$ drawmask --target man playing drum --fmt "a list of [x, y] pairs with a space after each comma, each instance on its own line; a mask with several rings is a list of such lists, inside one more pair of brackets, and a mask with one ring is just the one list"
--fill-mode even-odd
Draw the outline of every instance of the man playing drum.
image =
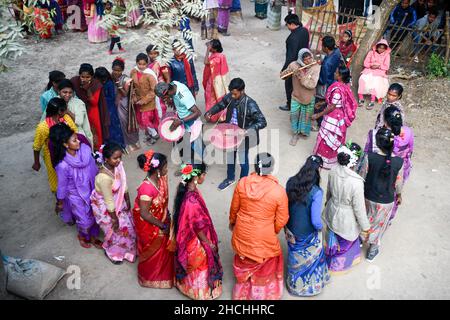
[[212, 107], [209, 111], [205, 113], [205, 118], [208, 122], [212, 116], [219, 113], [227, 108], [225, 122], [236, 125], [240, 128], [245, 130], [245, 139], [242, 144], [227, 153], [227, 177], [218, 187], [219, 190], [224, 190], [235, 183], [235, 169], [237, 153], [239, 156], [241, 171], [240, 178], [248, 176], [249, 170], [249, 148], [259, 144], [259, 130], [265, 128], [267, 123], [265, 118], [255, 101], [245, 94], [245, 84], [243, 80], [239, 78], [234, 78], [229, 85], [229, 93], [225, 95], [221, 101]]
[[200, 162], [203, 158], [204, 146], [202, 138], [202, 122], [200, 118], [201, 112], [196, 105], [196, 100], [187, 86], [177, 81], [173, 81], [168, 84], [164, 82], [158, 83], [155, 90], [157, 96], [164, 99], [167, 104], [175, 107], [178, 118], [174, 118], [172, 125], [169, 127], [170, 131], [174, 131], [183, 124], [187, 132], [189, 132], [190, 148], [189, 156], [183, 153], [184, 146], [179, 147], [183, 140], [183, 136], [175, 143], [178, 145], [180, 157], [184, 163], [189, 163], [194, 164], [195, 158], [195, 152], [201, 156]]

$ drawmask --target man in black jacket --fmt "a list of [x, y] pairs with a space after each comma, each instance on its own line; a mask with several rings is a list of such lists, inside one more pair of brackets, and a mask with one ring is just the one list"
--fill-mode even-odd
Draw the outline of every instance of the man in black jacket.
[[242, 144], [234, 150], [227, 153], [227, 177], [218, 187], [219, 190], [224, 190], [235, 183], [235, 169], [237, 153], [239, 156], [241, 171], [240, 178], [247, 176], [249, 172], [249, 148], [259, 144], [259, 131], [268, 125], [265, 118], [255, 101], [245, 94], [245, 84], [243, 80], [239, 78], [234, 78], [229, 85], [229, 93], [223, 97], [221, 101], [215, 105], [204, 115], [206, 120], [210, 121], [211, 116], [217, 114], [226, 109], [226, 118], [225, 122], [236, 125], [240, 128], [244, 129], [246, 137]]
[[[301, 49], [309, 47], [309, 34], [306, 28], [303, 27], [300, 21], [298, 16], [295, 14], [288, 14], [285, 18], [286, 25], [291, 32], [289, 36], [286, 41], [286, 56], [285, 63], [282, 69], [282, 71], [286, 69], [289, 65], [289, 64], [298, 59], [298, 54]], [[287, 104], [279, 107], [282, 111], [289, 111], [291, 108], [291, 97], [293, 90], [292, 77], [288, 77], [285, 81], [285, 87], [287, 102]]]

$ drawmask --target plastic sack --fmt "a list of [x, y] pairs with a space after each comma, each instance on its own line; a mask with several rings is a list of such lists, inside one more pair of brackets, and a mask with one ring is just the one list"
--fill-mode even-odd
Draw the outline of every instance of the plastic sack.
[[24, 298], [32, 300], [42, 300], [54, 289], [56, 285], [64, 276], [66, 272], [60, 268], [38, 260], [26, 259], [19, 259], [2, 255], [6, 276], [6, 287], [7, 291]]

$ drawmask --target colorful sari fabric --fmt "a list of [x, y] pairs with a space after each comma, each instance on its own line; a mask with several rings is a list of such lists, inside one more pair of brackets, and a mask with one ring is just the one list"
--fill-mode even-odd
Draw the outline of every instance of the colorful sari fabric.
[[138, 188], [133, 212], [137, 238], [137, 246], [139, 259], [138, 270], [138, 280], [140, 285], [144, 287], [157, 288], [172, 288], [174, 280], [174, 254], [171, 246], [172, 242], [169, 235], [164, 234], [158, 227], [144, 220], [141, 216], [139, 200], [151, 201], [151, 205], [149, 210], [153, 217], [161, 221], [165, 224], [170, 223], [168, 212], [168, 188], [167, 177], [163, 177], [159, 179], [159, 191], [147, 178]]
[[[89, 42], [94, 43], [99, 43], [106, 42], [108, 39], [108, 31], [105, 29], [99, 26], [98, 23], [102, 19], [103, 15], [103, 12], [99, 12], [99, 8], [94, 9], [94, 15], [88, 25], [88, 38]], [[97, 8], [97, 3], [95, 5]]]
[[309, 136], [311, 129], [311, 117], [314, 113], [315, 97], [313, 97], [310, 103], [306, 105], [300, 103], [293, 97], [291, 101], [291, 109], [290, 113], [291, 127], [294, 134], [301, 134], [305, 136]]
[[281, 255], [267, 259], [261, 263], [256, 262], [248, 258], [235, 255], [233, 265], [233, 270], [236, 278], [236, 282], [233, 288], [232, 297], [233, 300], [278, 300], [282, 298], [284, 284], [283, 283], [283, 256]]
[[218, 2], [219, 6], [218, 13], [218, 20], [217, 18], [218, 26], [218, 31], [222, 33], [226, 33], [228, 30], [228, 28], [230, 20], [230, 11], [232, 4], [232, 0], [219, 0]]
[[[125, 194], [127, 187], [125, 171], [121, 162], [118, 167], [115, 168], [114, 179], [105, 173], [99, 173], [96, 178], [96, 187], [93, 191], [91, 197], [91, 204], [96, 221], [104, 233], [103, 249], [110, 260], [115, 261], [120, 261], [127, 260], [134, 263], [136, 256], [136, 235], [132, 216], [130, 212], [126, 207]], [[112, 179], [112, 195], [115, 207], [115, 211], [119, 221], [119, 229], [116, 233], [113, 229], [111, 217], [108, 211], [103, 193], [97, 189], [97, 182], [101, 179]]]
[[[49, 137], [50, 129], [55, 123], [49, 118], [47, 118], [39, 123], [36, 129], [33, 145], [33, 150], [40, 152], [42, 149], [42, 153], [48, 176], [48, 180], [51, 192], [55, 193], [57, 189], [58, 182], [56, 173], [52, 163], [52, 159], [49, 147]], [[77, 128], [70, 116], [67, 113], [60, 121], [65, 123], [75, 132], [77, 132]]]
[[79, 149], [74, 156], [67, 153], [63, 160], [55, 168], [58, 178], [57, 199], [64, 201], [63, 206], [63, 211], [61, 215], [62, 220], [67, 224], [76, 223], [79, 235], [88, 241], [98, 236], [99, 232], [99, 227], [96, 223], [95, 219], [93, 215], [90, 201], [90, 197], [94, 188], [95, 177], [98, 171], [95, 161], [91, 154], [92, 149], [89, 145], [82, 143]]
[[328, 89], [326, 95], [326, 101], [328, 105], [335, 105], [336, 107], [333, 111], [324, 116], [317, 138], [316, 144], [312, 153], [322, 157], [324, 163], [323, 167], [328, 170], [337, 163], [337, 150], [346, 141], [346, 133], [347, 129], [355, 118], [357, 106], [357, 104], [349, 86], [340, 82], [334, 82]]
[[288, 245], [287, 287], [290, 294], [298, 296], [314, 296], [320, 294], [325, 285], [329, 282], [330, 278], [321, 239], [321, 235], [317, 231], [312, 233], [304, 239], [297, 239], [289, 229], [285, 228]]
[[34, 22], [35, 28], [39, 35], [42, 39], [46, 39], [51, 38], [52, 34], [51, 30], [54, 25], [53, 21], [50, 18], [49, 14], [49, 10], [45, 8], [34, 7], [34, 15], [35, 17]]
[[[203, 76], [203, 85], [205, 93], [205, 112], [209, 111], [214, 105], [221, 101], [224, 96], [228, 93], [228, 74], [229, 70], [225, 54], [219, 53], [214, 53], [210, 55], [209, 60], [210, 64], [205, 66]], [[225, 109], [222, 113], [219, 113], [211, 117], [211, 122], [215, 123], [222, 117], [225, 121], [226, 111]]]
[[180, 209], [178, 220], [178, 228], [176, 236], [175, 270], [176, 274], [176, 286], [180, 291], [191, 299], [200, 300], [209, 300], [218, 298], [222, 292], [222, 281], [223, 271], [218, 252], [214, 251], [209, 245], [200, 241], [197, 234], [202, 231], [208, 239], [218, 248], [218, 239], [209, 213], [205, 203], [201, 195], [196, 191], [189, 191], [186, 194]]
[[331, 274], [340, 274], [345, 273], [351, 269], [354, 266], [361, 262], [361, 242], [359, 237], [353, 241], [349, 241], [341, 237], [328, 228], [327, 227], [324, 236], [324, 246], [327, 264], [329, 270]]

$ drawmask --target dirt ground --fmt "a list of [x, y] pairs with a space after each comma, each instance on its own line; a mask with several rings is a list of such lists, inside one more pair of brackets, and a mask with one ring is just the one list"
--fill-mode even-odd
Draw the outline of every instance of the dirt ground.
[[[46, 85], [48, 72], [55, 69], [64, 71], [68, 77], [75, 75], [80, 63], [87, 62], [109, 68], [114, 57], [106, 54], [107, 44], [88, 44], [87, 34], [67, 33], [49, 41], [35, 42], [27, 39], [27, 53], [12, 65], [12, 71], [0, 75], [0, 99], [1, 105], [0, 130], [0, 181], [1, 185], [0, 202], [0, 247], [3, 253], [14, 257], [35, 258], [66, 268], [75, 265], [81, 267], [81, 286], [79, 290], [68, 290], [64, 278], [47, 299], [185, 299], [176, 289], [160, 290], [142, 288], [138, 285], [136, 265], [127, 263], [117, 266], [111, 264], [100, 250], [82, 248], [78, 245], [75, 228], [64, 225], [54, 213], [54, 198], [49, 191], [45, 169], [38, 173], [32, 171], [32, 144], [35, 126], [40, 116], [39, 96]], [[450, 159], [449, 155], [450, 139], [449, 110], [450, 86], [447, 80], [429, 80], [419, 79], [405, 84], [404, 104], [406, 108], [407, 123], [415, 132], [415, 149], [412, 173], [403, 193], [404, 202], [396, 218], [384, 236], [380, 256], [371, 264], [364, 261], [346, 275], [334, 276], [321, 295], [310, 299], [431, 299], [450, 298], [450, 276], [447, 271], [450, 261], [450, 240], [448, 236], [450, 225]], [[232, 77], [241, 76], [246, 82], [248, 94], [258, 102], [268, 121], [268, 127], [263, 133], [262, 151], [267, 149], [267, 140], [278, 159], [279, 169], [276, 175], [284, 186], [288, 178], [297, 172], [313, 148], [316, 134], [292, 147], [288, 143], [290, 135], [288, 113], [279, 111], [277, 106], [284, 102], [284, 86], [277, 76], [284, 61], [285, 43], [289, 30], [269, 31], [265, 22], [253, 17], [253, 4], [243, 0], [245, 23], [231, 25], [232, 37], [221, 38], [229, 63]], [[213, 218], [220, 241], [220, 254], [224, 269], [223, 294], [221, 299], [230, 299], [233, 285], [231, 235], [228, 229], [228, 211], [233, 189], [218, 192], [216, 187], [225, 176], [225, 165], [212, 165], [206, 181], [201, 188]], [[357, 118], [349, 130], [348, 139], [364, 145], [368, 130], [373, 126], [378, 108], [372, 111], [359, 108]], [[132, 200], [143, 175], [136, 165], [137, 152], [124, 158]], [[126, 47], [127, 70], [131, 69], [136, 54], [144, 50], [147, 45], [143, 30], [137, 30], [143, 41]], [[196, 65], [200, 83], [203, 67], [204, 41], [197, 40], [194, 44], [199, 53]], [[176, 167], [172, 162], [170, 168], [170, 197], [172, 202], [178, 180], [172, 174]], [[170, 155], [171, 147], [168, 143], [158, 142], [154, 149]], [[284, 252], [287, 252], [284, 234], [280, 234]], [[203, 89], [197, 102], [203, 108]], [[323, 172], [322, 186], [326, 187], [327, 173]], [[285, 291], [283, 299], [297, 299]], [[54, 256], [64, 256], [63, 261], [57, 261]], [[193, 22], [193, 28], [199, 32], [199, 25]]]

